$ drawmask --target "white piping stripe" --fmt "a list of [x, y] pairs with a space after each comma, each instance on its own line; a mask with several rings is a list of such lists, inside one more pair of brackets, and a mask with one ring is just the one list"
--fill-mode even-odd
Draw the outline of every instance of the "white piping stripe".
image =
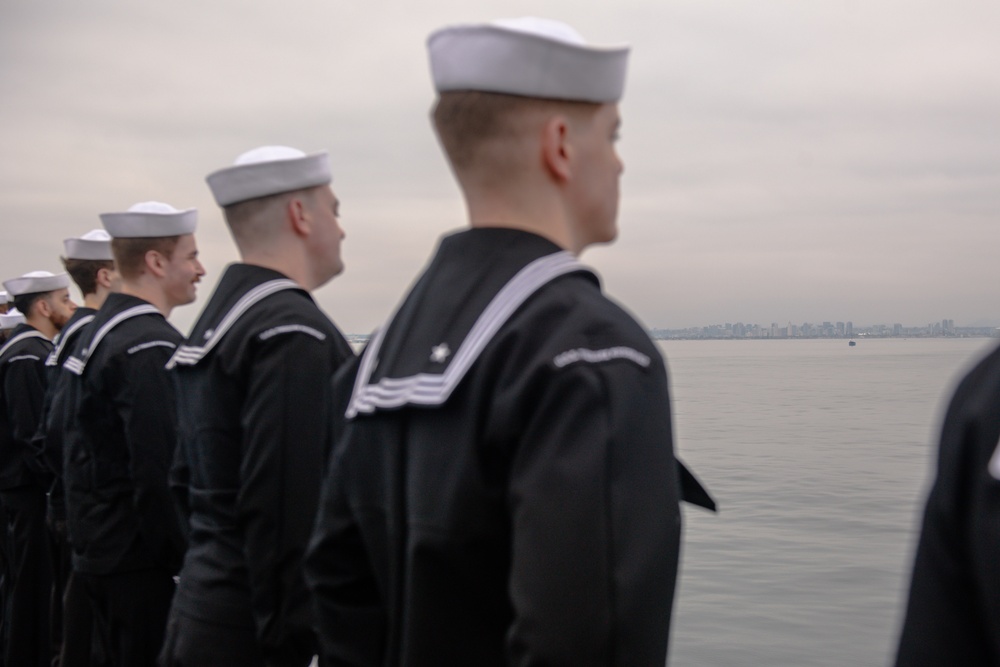
[[306, 325], [298, 324], [291, 324], [278, 326], [263, 332], [258, 337], [260, 341], [265, 341], [277, 335], [296, 332], [305, 333], [321, 341], [326, 340], [327, 336], [314, 328]]
[[377, 332], [375, 338], [365, 351], [352, 397], [346, 413], [347, 418], [354, 418], [359, 412], [370, 413], [379, 408], [392, 408], [407, 404], [434, 405], [444, 403], [487, 345], [515, 311], [538, 289], [560, 275], [588, 269], [568, 252], [559, 252], [535, 260], [523, 268], [499, 291], [480, 315], [443, 374], [423, 373], [404, 378], [384, 378], [374, 385], [369, 383], [384, 336], [392, 321]]
[[96, 316], [92, 314], [82, 317], [69, 328], [59, 333], [53, 341], [56, 345], [46, 361], [46, 366], [56, 366], [58, 363], [58, 359], [69, 340], [77, 331], [94, 320]]
[[558, 369], [577, 362], [600, 363], [618, 359], [626, 359], [646, 368], [651, 362], [648, 356], [630, 347], [621, 346], [597, 350], [579, 348], [566, 351], [556, 356], [552, 362]]
[[80, 360], [76, 358], [71, 356], [66, 361], [63, 366], [63, 368], [81, 376], [84, 369], [84, 364]]
[[168, 347], [172, 349], [177, 347], [175, 343], [163, 340], [158, 340], [156, 341], [152, 341], [140, 344], [132, 347], [127, 350], [127, 354], [130, 355], [134, 354], [140, 351], [154, 347]]
[[261, 284], [249, 291], [233, 306], [220, 323], [208, 343], [204, 346], [196, 346], [182, 345], [175, 353], [167, 363], [166, 368], [170, 369], [179, 363], [186, 365], [194, 365], [212, 350], [223, 336], [248, 309], [264, 298], [278, 292], [290, 289], [301, 289], [300, 285], [288, 279], [278, 279]]
[[0, 350], [0, 356], [2, 356], [11, 346], [20, 341], [31, 338], [41, 338], [47, 341], [49, 340], [40, 332], [36, 330], [32, 330], [28, 331], [25, 331], [7, 341]]
[[7, 363], [11, 363], [15, 361], [28, 359], [38, 361], [42, 359], [35, 355], [26, 354], [24, 355], [15, 356], [7, 360]]

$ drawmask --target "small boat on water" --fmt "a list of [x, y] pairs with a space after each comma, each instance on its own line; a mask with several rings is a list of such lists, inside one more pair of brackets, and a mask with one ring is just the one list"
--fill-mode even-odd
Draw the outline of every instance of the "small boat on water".
[[856, 346], [856, 341], [852, 340], [849, 341], [849, 346], [852, 347]]

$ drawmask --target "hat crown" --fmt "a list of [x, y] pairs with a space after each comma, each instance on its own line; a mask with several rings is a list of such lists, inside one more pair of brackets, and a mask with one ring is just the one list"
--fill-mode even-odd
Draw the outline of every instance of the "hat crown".
[[166, 203], [155, 201], [148, 201], [134, 204], [127, 211], [132, 212], [156, 214], [174, 214], [179, 213], [178, 209]]
[[257, 163], [296, 159], [306, 157], [306, 153], [298, 149], [286, 146], [275, 145], [271, 146], [262, 146], [243, 153], [236, 158], [233, 165], [257, 164]]
[[585, 46], [586, 42], [580, 33], [566, 23], [554, 20], [529, 16], [517, 18], [499, 19], [490, 22], [494, 26], [515, 32], [519, 32], [578, 46]]
[[37, 271], [33, 271], [26, 273], [21, 276], [23, 278], [45, 278], [52, 277], [56, 274], [42, 270]]
[[79, 238], [86, 241], [105, 242], [111, 242], [111, 237], [109, 233], [103, 229], [94, 229], [84, 234]]

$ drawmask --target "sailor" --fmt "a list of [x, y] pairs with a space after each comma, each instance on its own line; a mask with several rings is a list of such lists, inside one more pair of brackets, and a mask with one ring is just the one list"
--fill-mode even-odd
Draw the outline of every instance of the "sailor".
[[68, 292], [69, 278], [65, 275], [37, 271], [3, 282], [16, 309], [24, 315], [24, 322], [17, 325], [0, 351], [0, 499], [8, 515], [9, 537], [8, 552], [10, 577], [5, 664], [29, 667], [49, 665], [52, 657], [49, 628], [50, 599], [52, 578], [46, 522], [46, 476], [32, 446], [32, 440], [40, 421], [46, 384], [45, 361], [52, 349], [51, 340], [72, 317], [75, 306]]
[[895, 665], [902, 667], [935, 667], [943, 665], [983, 666], [1000, 664], [1000, 571], [996, 562], [1000, 549], [1000, 348], [981, 361], [959, 384], [947, 410], [939, 442], [936, 477], [928, 495], [912, 573], [908, 600]]
[[173, 605], [161, 665], [190, 667], [222, 665], [307, 666], [318, 648], [301, 565], [318, 505], [332, 399], [330, 381], [337, 368], [354, 356], [349, 344], [309, 295], [342, 271], [339, 202], [330, 187], [331, 173], [327, 152], [309, 154], [284, 146], [265, 146], [240, 155], [233, 164], [206, 177], [243, 260], [228, 266], [186, 343], [171, 359], [179, 387], [180, 440], [173, 480], [190, 516], [190, 542]]
[[86, 326], [94, 320], [96, 313], [111, 292], [119, 290], [120, 282], [114, 265], [110, 235], [103, 229], [94, 229], [80, 236], [64, 239], [63, 267], [83, 295], [83, 305], [75, 310], [73, 316], [53, 341], [55, 347], [46, 360], [48, 378], [40, 426], [35, 438], [35, 448], [42, 453], [47, 469], [51, 476], [48, 494], [48, 524], [52, 543], [53, 595], [51, 603], [53, 644], [59, 654], [63, 645], [63, 608], [65, 602], [66, 614], [78, 614], [84, 616], [70, 625], [84, 632], [82, 639], [69, 641], [69, 645], [80, 647], [80, 655], [62, 655], [60, 661], [62, 667], [90, 664], [91, 613], [89, 604], [77, 585], [70, 586], [71, 555], [66, 533], [66, 511], [62, 477], [65, 394], [64, 389], [71, 375], [63, 367], [79, 336]]
[[[8, 521], [6, 512], [0, 499], [0, 647], [6, 645], [7, 627], [6, 619], [8, 614], [6, 602], [9, 596], [10, 578], [9, 565], [7, 525]], [[0, 291], [0, 347], [5, 342], [15, 327], [24, 322], [24, 317], [15, 309], [8, 311], [7, 296], [7, 291]], [[0, 666], [4, 665], [4, 649], [0, 648]]]
[[[63, 365], [71, 374], [65, 390], [64, 430], [64, 481], [67, 500], [67, 527], [72, 548], [73, 578], [82, 586], [107, 642], [110, 663], [117, 666], [152, 665], [161, 646], [174, 584], [185, 546], [183, 530], [168, 489], [168, 476], [177, 438], [174, 385], [165, 365], [183, 338], [166, 319], [175, 307], [194, 302], [197, 283], [204, 274], [195, 243], [196, 209], [179, 210], [161, 202], [144, 202], [133, 206], [126, 212], [101, 214], [102, 223], [109, 234], [116, 267], [121, 278], [121, 292], [109, 294]], [[67, 617], [66, 639], [87, 634], [70, 627], [74, 618]]]
[[591, 47], [569, 25], [527, 18], [441, 29], [428, 39], [431, 69], [439, 97], [432, 116], [436, 131], [466, 200], [471, 229], [445, 236], [426, 269], [390, 320], [372, 337], [361, 359], [348, 409], [346, 429], [336, 446], [307, 563], [307, 575], [316, 598], [323, 658], [331, 664], [402, 665], [664, 665], [679, 556], [681, 482], [673, 451], [667, 378], [663, 360], [644, 329], [629, 314], [602, 294], [598, 277], [576, 258], [587, 246], [613, 241], [622, 163], [615, 150], [628, 49]]
[[[8, 569], [9, 561], [8, 553], [7, 514], [0, 499], [0, 646], [5, 646], [7, 606], [6, 601], [9, 595], [10, 573]], [[15, 309], [8, 311], [7, 296], [7, 291], [0, 291], [0, 347], [7, 340], [12, 330], [18, 325], [24, 322], [23, 316]], [[3, 658], [4, 650], [0, 647], [0, 666], [4, 665]]]
[[9, 301], [9, 297], [8, 292], [4, 290], [0, 292], [0, 314], [6, 314], [10, 307]]

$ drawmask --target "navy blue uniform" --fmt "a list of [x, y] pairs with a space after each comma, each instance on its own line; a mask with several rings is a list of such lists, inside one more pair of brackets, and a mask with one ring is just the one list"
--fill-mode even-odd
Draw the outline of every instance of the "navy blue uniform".
[[[189, 517], [190, 547], [185, 558], [162, 660], [165, 665], [308, 665], [316, 650], [312, 610], [301, 567], [318, 505], [330, 421], [331, 379], [335, 371], [354, 354], [345, 339], [304, 289], [274, 270], [238, 263], [227, 268], [186, 343], [171, 360], [179, 388], [180, 445], [172, 482]], [[210, 652], [205, 648], [207, 637], [215, 637]]]
[[10, 575], [7, 604], [6, 664], [30, 667], [50, 664], [52, 651], [49, 629], [51, 574], [48, 537], [45, 519], [47, 477], [32, 444], [40, 422], [46, 386], [45, 361], [52, 349], [52, 343], [33, 327], [22, 323], [13, 330], [10, 338], [0, 350], [0, 487], [0, 500], [7, 511], [10, 530], [7, 555]]
[[74, 577], [81, 580], [104, 634], [112, 664], [153, 664], [161, 644], [174, 587], [173, 577], [179, 569], [186, 545], [181, 524], [169, 491], [168, 476], [176, 445], [176, 410], [173, 381], [164, 366], [183, 338], [153, 305], [134, 296], [111, 293], [63, 366], [72, 374], [66, 389], [64, 481], [67, 499], [67, 525], [73, 552]]
[[431, 263], [388, 324], [373, 337], [360, 360], [343, 432], [334, 451], [306, 570], [317, 601], [323, 665], [422, 665], [603, 664], [663, 666], [666, 656], [680, 544], [682, 484], [674, 456], [666, 368], [654, 344], [632, 317], [602, 294], [596, 275], [541, 236], [508, 229], [474, 229], [445, 237]]
[[936, 478], [926, 503], [921, 534], [916, 554], [907, 609], [896, 662], [897, 667], [937, 667], [943, 665], [970, 667], [1000, 666], [1000, 445], [1000, 348], [977, 365], [961, 382], [951, 401], [941, 432]]

